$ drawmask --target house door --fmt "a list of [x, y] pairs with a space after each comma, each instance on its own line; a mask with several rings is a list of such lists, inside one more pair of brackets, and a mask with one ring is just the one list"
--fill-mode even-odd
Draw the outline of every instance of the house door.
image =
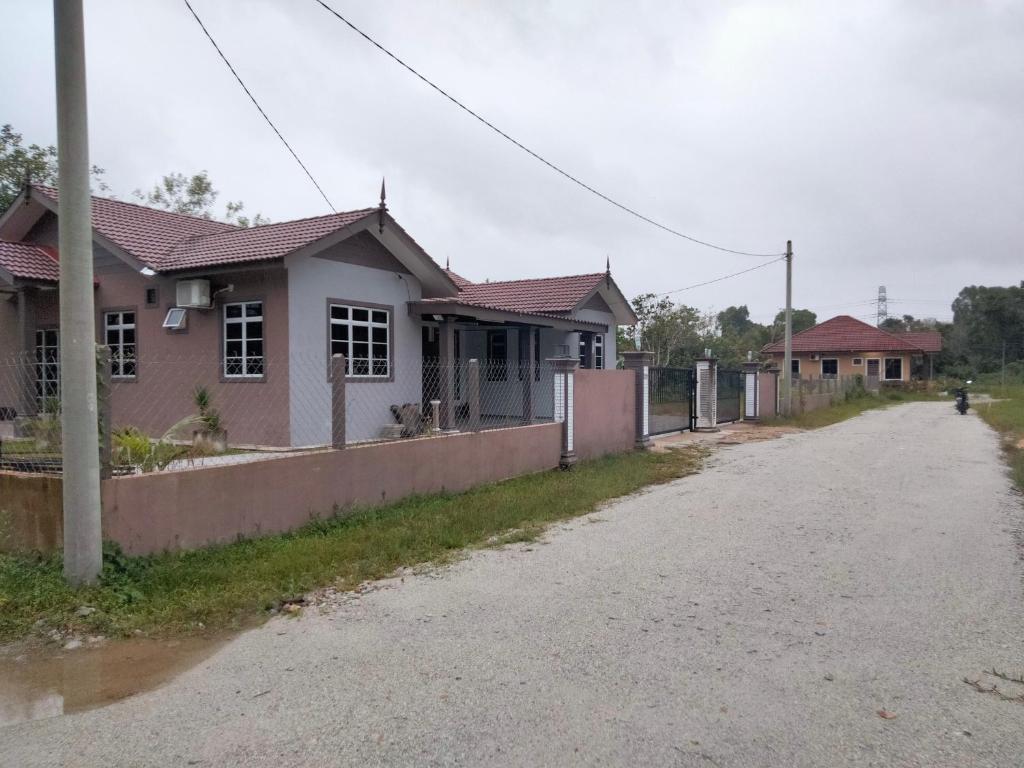
[[877, 390], [879, 386], [880, 372], [880, 359], [876, 358], [868, 358], [866, 361], [866, 385], [869, 390]]
[[60, 362], [59, 331], [55, 329], [41, 329], [36, 331], [35, 366], [35, 391], [38, 410], [42, 412], [55, 412], [59, 409], [60, 387]]

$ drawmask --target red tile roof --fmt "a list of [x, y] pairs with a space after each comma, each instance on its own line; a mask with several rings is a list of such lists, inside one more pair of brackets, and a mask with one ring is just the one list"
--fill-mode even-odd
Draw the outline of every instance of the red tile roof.
[[159, 263], [158, 271], [168, 271], [273, 259], [281, 257], [377, 212], [377, 207], [248, 228], [233, 228], [229, 231], [189, 239], [176, 244]]
[[[92, 196], [92, 226], [99, 233], [155, 271], [163, 272], [264, 260], [275, 259], [313, 242], [378, 210], [370, 208], [249, 228], [243, 228], [219, 221], [159, 210], [132, 203]], [[56, 188], [34, 185], [34, 189], [54, 202], [60, 203]]]
[[[792, 340], [792, 351], [798, 353], [853, 352], [919, 352], [924, 350], [915, 341], [907, 340], [846, 315], [840, 315], [801, 332], [794, 334]], [[764, 347], [762, 353], [782, 353], [784, 349], [784, 341], [778, 341]]]
[[[186, 239], [221, 232], [239, 230], [236, 226], [222, 222], [159, 210], [132, 203], [92, 196], [92, 223], [95, 230], [150, 268], [159, 271], [161, 261], [175, 245]], [[54, 188], [33, 184], [34, 189], [55, 203], [59, 202], [58, 190]]]
[[443, 270], [450, 280], [460, 289], [467, 286], [472, 285], [472, 282], [454, 272], [447, 267]]
[[559, 314], [572, 312], [580, 301], [593, 291], [605, 277], [606, 273], [598, 273], [557, 277], [482, 283], [470, 283], [466, 281], [466, 285], [460, 285], [459, 302], [485, 308], [531, 313]]
[[59, 265], [56, 252], [48, 247], [25, 243], [18, 243], [0, 240], [0, 268], [8, 272], [15, 277], [20, 279], [53, 282], [59, 281]]
[[893, 334], [927, 353], [934, 353], [941, 352], [943, 344], [943, 340], [941, 332], [933, 330], [926, 331], [900, 332]]

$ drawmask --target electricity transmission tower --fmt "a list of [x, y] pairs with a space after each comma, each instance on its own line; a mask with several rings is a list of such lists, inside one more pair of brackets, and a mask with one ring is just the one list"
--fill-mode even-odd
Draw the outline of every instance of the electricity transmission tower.
[[880, 327], [883, 322], [888, 318], [887, 307], [887, 303], [886, 286], [879, 286], [878, 291], [877, 306], [876, 325]]

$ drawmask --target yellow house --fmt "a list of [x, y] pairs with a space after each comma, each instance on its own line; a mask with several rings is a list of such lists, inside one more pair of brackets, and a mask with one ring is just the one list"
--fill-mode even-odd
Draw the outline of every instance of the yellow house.
[[[913, 379], [932, 378], [934, 355], [942, 350], [942, 338], [938, 331], [896, 333], [888, 332], [846, 315], [841, 315], [793, 335], [792, 343], [792, 371], [794, 376], [805, 379], [814, 378], [830, 378], [859, 374], [870, 380], [898, 382], [907, 382]], [[781, 367], [784, 359], [784, 342], [780, 340], [764, 347], [761, 351]]]

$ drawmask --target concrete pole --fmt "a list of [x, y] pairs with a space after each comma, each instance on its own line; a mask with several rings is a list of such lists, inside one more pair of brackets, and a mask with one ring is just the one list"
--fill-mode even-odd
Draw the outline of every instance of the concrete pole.
[[792, 241], [788, 239], [786, 250], [786, 296], [785, 319], [784, 347], [783, 386], [782, 402], [784, 410], [784, 415], [790, 415], [792, 399], [791, 393], [792, 389], [792, 262], [793, 258]]
[[83, 13], [82, 0], [54, 0], [55, 51], [56, 67], [59, 208], [61, 405], [63, 444], [63, 496], [64, 576], [72, 586], [95, 583], [102, 567], [99, 446], [93, 287], [93, 276]]

